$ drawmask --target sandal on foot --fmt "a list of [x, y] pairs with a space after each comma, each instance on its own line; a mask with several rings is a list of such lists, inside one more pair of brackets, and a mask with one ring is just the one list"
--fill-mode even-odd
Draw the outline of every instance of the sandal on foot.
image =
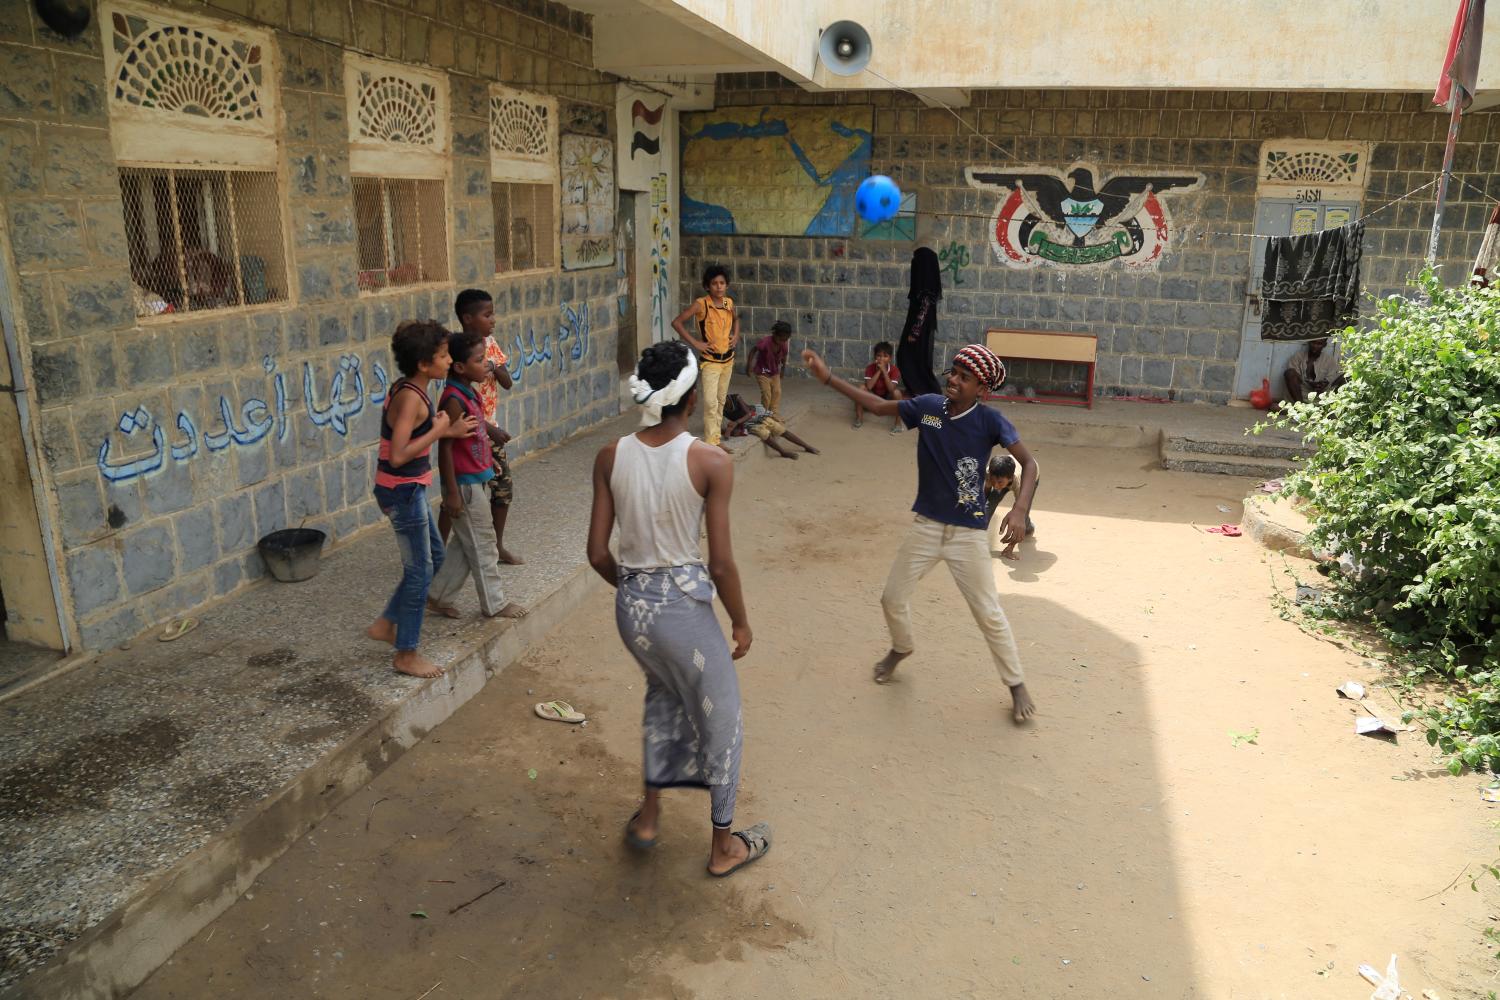
[[558, 700], [535, 704], [535, 714], [543, 719], [575, 724], [585, 721], [586, 717], [583, 713], [577, 711], [569, 703]]
[[643, 838], [636, 834], [634, 830], [634, 824], [640, 816], [640, 810], [637, 810], [627, 822], [625, 829], [625, 840], [630, 847], [639, 850], [648, 850], [656, 846], [658, 838], [653, 837], [649, 839]]
[[709, 875], [718, 878], [725, 878], [742, 868], [758, 860], [770, 851], [771, 843], [771, 827], [762, 821], [743, 831], [736, 831], [732, 834], [743, 841], [749, 850], [748, 856], [743, 860], [724, 872], [713, 872], [710, 868]]
[[174, 641], [194, 630], [199, 624], [198, 619], [188, 617], [172, 622], [164, 631], [158, 635], [158, 640], [162, 642], [169, 642]]

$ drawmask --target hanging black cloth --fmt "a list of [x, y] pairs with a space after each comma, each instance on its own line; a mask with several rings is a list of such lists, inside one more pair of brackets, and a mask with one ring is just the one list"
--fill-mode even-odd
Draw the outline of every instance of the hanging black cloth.
[[910, 396], [941, 393], [941, 387], [933, 371], [933, 356], [938, 304], [942, 296], [939, 262], [936, 254], [930, 247], [918, 247], [912, 257], [908, 312], [899, 337], [896, 352], [896, 363], [904, 381], [904, 391]]
[[1362, 257], [1364, 222], [1357, 223], [1302, 236], [1274, 237], [1269, 240], [1262, 274], [1261, 291], [1262, 302], [1261, 339], [1268, 341], [1299, 341], [1324, 338], [1343, 329], [1357, 319], [1360, 288], [1360, 261]]

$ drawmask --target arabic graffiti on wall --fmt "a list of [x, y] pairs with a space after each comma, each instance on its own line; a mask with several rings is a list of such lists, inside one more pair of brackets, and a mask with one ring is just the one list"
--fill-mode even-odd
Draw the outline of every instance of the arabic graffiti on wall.
[[963, 272], [971, 262], [971, 256], [967, 247], [956, 241], [952, 241], [946, 246], [942, 248], [938, 255], [942, 271], [950, 272], [953, 286], [960, 286], [964, 285]]
[[558, 361], [557, 370], [558, 374], [566, 374], [571, 364], [574, 369], [585, 366], [589, 356], [590, 342], [590, 311], [588, 302], [583, 302], [577, 310], [570, 304], [563, 304], [554, 348], [551, 333], [544, 333], [538, 346], [534, 329], [528, 326], [525, 342], [518, 332], [507, 349], [507, 365], [514, 384], [521, 385], [526, 369], [539, 365], [544, 367], [554, 360]]
[[[116, 427], [125, 440], [136, 442], [138, 433], [149, 438], [153, 449], [147, 454], [122, 459], [120, 453], [135, 453], [130, 443], [120, 444], [108, 434], [98, 448], [97, 463], [102, 476], [111, 483], [134, 479], [160, 470], [168, 460], [184, 464], [197, 457], [201, 448], [211, 453], [258, 444], [274, 432], [278, 441], [287, 439], [294, 414], [289, 406], [285, 373], [279, 372], [274, 357], [266, 355], [261, 366], [271, 378], [273, 404], [259, 397], [247, 399], [237, 409], [227, 396], [221, 395], [202, 432], [191, 414], [179, 411], [171, 429], [140, 405], [122, 413]], [[320, 403], [312, 362], [303, 362], [303, 411], [316, 428], [330, 427], [341, 436], [348, 436], [351, 419], [363, 411], [366, 405], [378, 406], [385, 400], [390, 378], [380, 362], [373, 363], [371, 373], [376, 386], [367, 393], [360, 357], [344, 354], [328, 384], [326, 402]]]
[[[114, 429], [99, 444], [96, 463], [105, 480], [116, 483], [151, 475], [169, 463], [189, 463], [203, 451], [214, 453], [258, 445], [274, 434], [276, 440], [286, 441], [299, 409], [314, 427], [348, 437], [354, 418], [368, 407], [382, 406], [389, 390], [390, 377], [379, 361], [370, 365], [371, 383], [367, 385], [360, 357], [342, 354], [324, 392], [311, 361], [302, 364], [303, 399], [296, 411], [289, 403], [285, 375], [270, 354], [264, 357], [261, 366], [270, 380], [270, 401], [255, 396], [237, 406], [222, 394], [201, 429], [193, 415], [181, 410], [169, 424], [139, 405], [122, 412]], [[516, 334], [509, 363], [513, 381], [519, 385], [526, 370], [555, 361], [559, 375], [586, 365], [590, 357], [590, 311], [586, 301], [577, 308], [564, 303], [554, 343], [551, 333], [544, 334], [538, 346], [533, 329], [528, 328], [525, 341]], [[149, 442], [150, 451], [142, 454], [143, 442]]]

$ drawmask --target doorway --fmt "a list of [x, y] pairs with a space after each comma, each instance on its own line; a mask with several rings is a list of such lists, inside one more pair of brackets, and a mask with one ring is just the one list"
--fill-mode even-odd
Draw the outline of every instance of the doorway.
[[[32, 434], [35, 416], [22, 365], [13, 276], [9, 269], [6, 233], [0, 228], [0, 345], [0, 447], [0, 596], [0, 653], [17, 643], [65, 652], [69, 646], [61, 612], [62, 596], [57, 557], [41, 489], [41, 469]], [[12, 657], [0, 656], [0, 668]]]
[[[1261, 341], [1262, 302], [1253, 291], [1246, 303], [1234, 393], [1235, 398], [1246, 399], [1252, 390], [1260, 388], [1263, 380], [1269, 380], [1273, 399], [1285, 399], [1287, 394], [1283, 375], [1289, 360], [1302, 345], [1297, 342]], [[1359, 217], [1359, 201], [1308, 202], [1294, 198], [1262, 198], [1257, 201], [1255, 231], [1258, 236], [1303, 235], [1341, 226]], [[1255, 238], [1252, 254], [1250, 288], [1258, 288], [1267, 249], [1267, 240]]]
[[621, 190], [617, 222], [616, 256], [617, 260], [617, 359], [619, 372], [623, 375], [633, 372], [639, 357], [636, 297], [636, 203], [638, 196], [636, 192]]

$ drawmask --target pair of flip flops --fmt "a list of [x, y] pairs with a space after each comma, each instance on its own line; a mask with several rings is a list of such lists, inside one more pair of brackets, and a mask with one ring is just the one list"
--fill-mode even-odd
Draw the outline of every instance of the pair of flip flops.
[[535, 713], [538, 717], [551, 721], [557, 721], [572, 724], [582, 723], [586, 720], [586, 716], [572, 707], [569, 703], [559, 700], [535, 704]]

